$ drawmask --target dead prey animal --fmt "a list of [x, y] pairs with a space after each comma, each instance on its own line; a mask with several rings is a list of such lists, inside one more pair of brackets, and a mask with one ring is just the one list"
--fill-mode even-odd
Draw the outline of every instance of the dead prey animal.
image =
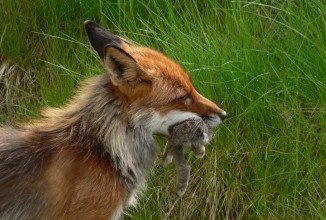
[[192, 150], [197, 158], [202, 158], [205, 154], [205, 146], [208, 142], [210, 138], [211, 133], [206, 125], [202, 119], [194, 118], [185, 121], [177, 124], [170, 128], [170, 137], [166, 145], [163, 158], [163, 167], [167, 166], [174, 159], [176, 165], [177, 175], [177, 193], [180, 197], [185, 193], [188, 183], [190, 176], [190, 166], [186, 162], [184, 151], [184, 147], [190, 146]]

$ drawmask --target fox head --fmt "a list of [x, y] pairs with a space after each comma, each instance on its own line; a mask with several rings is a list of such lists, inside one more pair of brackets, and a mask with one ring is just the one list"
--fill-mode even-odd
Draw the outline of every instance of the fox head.
[[226, 112], [196, 91], [189, 76], [181, 66], [161, 53], [146, 47], [139, 46], [109, 32], [93, 21], [85, 21], [85, 26], [88, 37], [91, 44], [101, 58], [110, 80], [109, 84], [116, 97], [120, 100], [121, 105], [125, 114], [124, 116], [127, 121], [135, 125], [148, 126], [152, 133], [167, 136], [169, 135], [169, 127], [186, 120], [200, 117], [204, 119], [209, 128], [214, 128], [224, 120], [226, 116]]

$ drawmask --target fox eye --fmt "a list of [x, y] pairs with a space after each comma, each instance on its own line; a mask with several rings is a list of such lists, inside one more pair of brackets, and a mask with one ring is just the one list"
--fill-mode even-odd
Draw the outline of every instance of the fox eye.
[[179, 98], [180, 102], [181, 101], [186, 105], [190, 105], [192, 101], [192, 99], [190, 95], [186, 95]]
[[190, 99], [192, 98], [188, 95], [186, 95], [181, 97], [180, 96], [179, 100], [184, 101], [188, 100], [186, 99]]

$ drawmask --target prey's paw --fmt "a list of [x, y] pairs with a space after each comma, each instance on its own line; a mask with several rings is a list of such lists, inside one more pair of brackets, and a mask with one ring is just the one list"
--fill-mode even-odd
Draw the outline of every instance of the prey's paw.
[[180, 186], [177, 187], [177, 195], [180, 197], [182, 197], [184, 194], [186, 190], [188, 184]]
[[172, 162], [173, 158], [173, 155], [169, 154], [167, 154], [163, 159], [163, 167], [165, 167]]
[[195, 157], [199, 159], [204, 157], [205, 153], [205, 146], [203, 145], [199, 146], [192, 146], [192, 149], [195, 155]]
[[179, 197], [183, 196], [185, 192], [188, 185], [189, 180], [190, 176], [190, 171], [191, 169], [189, 165], [185, 165], [177, 167], [177, 193]]

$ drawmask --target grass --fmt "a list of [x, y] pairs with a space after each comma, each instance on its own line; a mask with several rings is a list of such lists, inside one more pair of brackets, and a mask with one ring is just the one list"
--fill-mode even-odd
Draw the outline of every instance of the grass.
[[178, 60], [191, 75], [197, 89], [228, 112], [229, 117], [217, 131], [215, 139], [207, 149], [205, 159], [197, 160], [192, 155], [188, 156], [192, 169], [190, 185], [182, 199], [175, 195], [175, 171], [173, 167], [162, 168], [160, 155], [148, 178], [148, 187], [137, 207], [126, 210], [125, 219], [326, 219], [326, 120], [325, 17], [326, 5], [321, 1], [183, 1], [107, 1], [25, 0], [16, 1], [4, 0], [0, 4], [0, 65], [7, 68], [0, 68], [0, 123], [10, 124], [36, 117], [43, 106], [59, 106], [72, 96], [75, 87], [81, 80], [104, 71], [99, 60], [88, 44], [82, 22], [87, 19], [96, 20], [115, 33], [161, 51]]

